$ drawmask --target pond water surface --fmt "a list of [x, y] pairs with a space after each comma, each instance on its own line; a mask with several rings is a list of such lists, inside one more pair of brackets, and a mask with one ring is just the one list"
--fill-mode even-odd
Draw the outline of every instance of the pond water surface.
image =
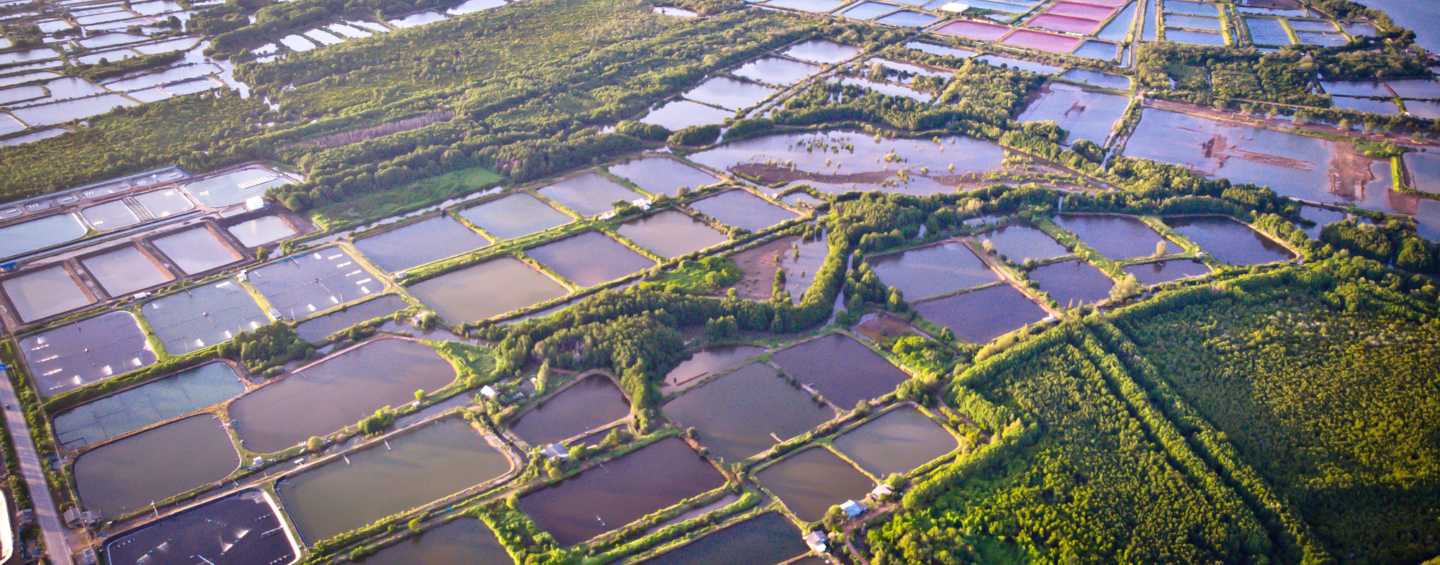
[[303, 538], [311, 544], [371, 523], [381, 518], [438, 500], [501, 476], [512, 467], [508, 457], [492, 446], [469, 423], [459, 418], [451, 418], [348, 455], [278, 482], [276, 489], [286, 510]]
[[600, 375], [592, 375], [573, 384], [522, 416], [512, 427], [516, 435], [533, 446], [543, 446], [577, 436], [621, 419], [629, 414], [630, 404], [623, 393], [610, 379]]
[[1252, 265], [1292, 259], [1293, 255], [1282, 245], [1239, 222], [1224, 217], [1200, 217], [1196, 218], [1168, 218], [1165, 222], [1178, 232], [1198, 245], [1204, 251], [1222, 262], [1232, 265]]
[[776, 444], [801, 434], [834, 417], [832, 408], [814, 402], [809, 393], [789, 384], [770, 366], [757, 361], [693, 389], [662, 407], [662, 411], [681, 426], [695, 428], [699, 443], [725, 462], [738, 462], [758, 454]]
[[1122, 269], [1126, 273], [1134, 276], [1141, 284], [1152, 285], [1164, 283], [1191, 277], [1208, 275], [1211, 271], [1205, 264], [1194, 260], [1170, 260], [1129, 266]]
[[345, 309], [314, 318], [298, 325], [296, 329], [300, 338], [310, 342], [318, 342], [331, 335], [359, 323], [390, 315], [411, 305], [398, 295], [388, 294], [350, 306]]
[[205, 225], [177, 232], [154, 239], [150, 242], [186, 274], [198, 274], [238, 262], [242, 260], [242, 256], [228, 245]]
[[76, 278], [64, 264], [29, 271], [6, 279], [0, 285], [14, 307], [16, 316], [23, 322], [32, 322], [81, 308], [93, 304], [96, 300], [84, 290]]
[[81, 405], [56, 415], [54, 419], [56, 438], [68, 448], [76, 448], [121, 435], [222, 402], [244, 392], [245, 384], [231, 366], [222, 362], [213, 362], [176, 373]]
[[382, 290], [386, 284], [357, 263], [347, 250], [339, 247], [326, 247], [318, 250], [292, 255], [275, 263], [250, 271], [248, 280], [281, 315], [293, 320], [363, 298]]
[[916, 408], [905, 406], [886, 413], [836, 438], [831, 446], [848, 457], [873, 476], [882, 479], [892, 474], [905, 474], [960, 447], [957, 439], [942, 426]]
[[618, 234], [664, 258], [674, 258], [729, 241], [727, 236], [703, 222], [678, 211], [666, 210], [657, 214], [630, 221], [617, 228]]
[[740, 81], [726, 77], [716, 77], [703, 82], [695, 88], [683, 94], [685, 98], [731, 110], [738, 110], [756, 105], [775, 94], [776, 90], [771, 88], [752, 83]]
[[633, 183], [650, 194], [663, 194], [675, 196], [680, 188], [687, 187], [692, 190], [720, 183], [720, 180], [700, 170], [675, 160], [661, 157], [646, 157], [609, 167], [610, 172]]
[[86, 452], [76, 459], [74, 469], [76, 485], [84, 506], [108, 518], [144, 508], [197, 487], [223, 479], [239, 467], [239, 456], [219, 418], [212, 415], [200, 415], [157, 427]]
[[876, 398], [892, 391], [909, 376], [861, 343], [843, 334], [830, 334], [775, 353], [771, 358], [787, 373], [803, 383], [812, 385], [837, 406], [847, 409], [855, 406], [860, 400]]
[[396, 408], [414, 401], [413, 392], [418, 389], [433, 392], [449, 384], [457, 377], [454, 367], [426, 345], [403, 339], [386, 338], [373, 341], [329, 358], [243, 396], [229, 405], [240, 439], [247, 449], [259, 453], [281, 451], [314, 436], [322, 436], [358, 422], [384, 406]]
[[752, 565], [771, 565], [784, 562], [807, 552], [808, 548], [802, 540], [801, 532], [784, 516], [775, 512], [769, 512], [724, 528], [682, 546], [640, 563], [644, 565], [724, 565], [742, 563]]
[[245, 247], [252, 248], [282, 240], [298, 233], [285, 220], [277, 216], [265, 216], [243, 222], [230, 227], [226, 230]]
[[493, 531], [476, 518], [463, 517], [381, 549], [360, 561], [365, 565], [500, 565], [514, 562]]
[[511, 239], [536, 233], [567, 224], [575, 220], [571, 217], [555, 209], [539, 199], [527, 193], [520, 192], [462, 210], [460, 215], [485, 231], [500, 239]]
[[731, 73], [736, 76], [778, 86], [787, 85], [811, 76], [819, 72], [821, 67], [808, 63], [773, 57], [762, 57], [740, 67]]
[[468, 323], [486, 319], [563, 296], [568, 293], [568, 289], [544, 273], [513, 257], [500, 257], [431, 278], [409, 287], [411, 293], [450, 323]]
[[170, 355], [180, 355], [228, 340], [241, 331], [251, 331], [271, 321], [245, 289], [232, 279], [226, 279], [208, 285], [189, 289], [157, 299], [144, 305], [141, 312]]
[[640, 195], [600, 174], [591, 172], [554, 183], [538, 190], [540, 194], [584, 216], [594, 216], [614, 209], [613, 203], [617, 201], [630, 202], [640, 197]]
[[607, 235], [599, 232], [589, 231], [576, 236], [569, 237], [526, 250], [527, 254], [568, 280], [582, 287], [591, 287], [625, 277], [654, 266], [655, 262]]
[[987, 267], [964, 243], [948, 242], [942, 244], [866, 259], [882, 282], [901, 291], [906, 300], [918, 300], [999, 281], [999, 276]]
[[998, 285], [960, 294], [914, 304], [914, 308], [922, 317], [954, 332], [958, 338], [970, 343], [984, 344], [1000, 336], [1046, 318], [1047, 312], [1010, 285]]
[[259, 490], [250, 490], [171, 515], [135, 531], [113, 538], [105, 543], [106, 562], [110, 565], [157, 565], [155, 555], [204, 555], [214, 565], [248, 565], [278, 563], [288, 563], [295, 560], [295, 548], [290, 545], [289, 537], [281, 532], [283, 525], [264, 495]]
[[108, 294], [113, 297], [117, 297], [174, 280], [174, 276], [162, 268], [150, 257], [134, 245], [127, 245], [116, 249], [82, 259], [81, 262]]
[[1021, 225], [1010, 225], [976, 236], [981, 242], [990, 241], [998, 253], [1007, 257], [1010, 261], [1018, 264], [1030, 259], [1042, 261], [1069, 255], [1070, 251], [1039, 229]]
[[1077, 260], [1049, 264], [1035, 268], [1027, 274], [1028, 278], [1038, 283], [1040, 290], [1044, 291], [1062, 308], [1077, 307], [1083, 304], [1092, 304], [1108, 298], [1114, 282], [1090, 263]]
[[355, 246], [360, 252], [382, 269], [392, 272], [398, 272], [417, 266], [482, 248], [490, 244], [488, 239], [449, 216], [443, 214], [355, 241]]
[[[1154, 256], [1158, 243], [1164, 239], [1152, 228], [1140, 219], [1132, 217], [1101, 215], [1071, 215], [1063, 214], [1052, 219], [1058, 226], [1074, 234], [1089, 246], [1108, 258], [1118, 260]], [[1177, 251], [1180, 246], [1167, 242], [1167, 247]]]
[[1123, 116], [1131, 101], [1128, 97], [1087, 91], [1078, 86], [1061, 83], [1051, 83], [1041, 88], [1036, 98], [1021, 114], [1018, 120], [1022, 122], [1052, 121], [1069, 132], [1068, 141], [1072, 143], [1081, 139], [1103, 144], [1108, 139], [1115, 125]]
[[829, 508], [843, 503], [848, 500], [860, 500], [874, 488], [875, 483], [850, 464], [824, 447], [812, 447], [757, 472], [754, 476], [758, 482], [777, 496], [793, 514], [803, 521], [811, 522], [820, 520]]
[[38, 219], [0, 227], [0, 258], [8, 258], [28, 253], [81, 238], [87, 233], [87, 228], [78, 215], [70, 213], [47, 216]]
[[133, 314], [123, 311], [117, 311], [60, 326], [20, 339], [18, 344], [42, 396], [49, 396], [108, 379], [153, 364], [157, 358]]
[[517, 506], [543, 530], [550, 533], [561, 547], [571, 546], [617, 528], [686, 499], [722, 486], [725, 482], [724, 476], [698, 455], [682, 439], [666, 438], [569, 478], [558, 484], [520, 497]]
[[690, 208], [728, 225], [752, 231], [759, 231], [798, 217], [795, 213], [778, 206], [744, 190], [730, 190], [689, 204]]
[[657, 125], [672, 131], [678, 131], [685, 128], [714, 124], [720, 124], [734, 115], [733, 111], [721, 109], [689, 100], [675, 99], [655, 108], [638, 121], [642, 123]]
[[666, 375], [663, 382], [666, 387], [679, 387], [717, 372], [734, 366], [744, 360], [761, 354], [766, 348], [747, 345], [714, 346], [698, 352], [679, 364]]

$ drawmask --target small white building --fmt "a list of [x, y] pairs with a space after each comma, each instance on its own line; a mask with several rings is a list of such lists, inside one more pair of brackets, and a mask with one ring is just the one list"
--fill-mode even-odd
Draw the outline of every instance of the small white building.
[[495, 399], [498, 393], [492, 386], [486, 385], [480, 389], [480, 394], [488, 399]]
[[556, 443], [546, 446], [541, 452], [547, 459], [558, 460], [568, 459], [570, 455], [568, 450], [563, 445]]
[[828, 538], [822, 531], [812, 531], [803, 538], [806, 544], [815, 552], [822, 554], [827, 552], [827, 546]]

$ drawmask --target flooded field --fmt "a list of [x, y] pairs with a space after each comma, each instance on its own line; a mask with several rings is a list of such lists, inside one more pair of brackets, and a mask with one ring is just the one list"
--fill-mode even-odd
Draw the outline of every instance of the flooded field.
[[770, 512], [724, 528], [687, 544], [640, 563], [644, 565], [722, 565], [738, 563], [753, 565], [771, 565], [784, 562], [808, 552], [808, 548], [802, 540], [801, 532], [786, 518], [778, 513]]
[[775, 271], [784, 268], [786, 275], [785, 290], [791, 294], [792, 302], [798, 303], [813, 283], [815, 275], [828, 257], [828, 244], [823, 238], [805, 242], [800, 236], [788, 236], [735, 254], [731, 256], [743, 272], [743, 278], [735, 286], [740, 297], [751, 300], [768, 300], [773, 292]]
[[77, 448], [115, 437], [222, 402], [245, 392], [245, 385], [238, 373], [227, 363], [213, 362], [165, 377], [76, 407], [56, 415], [54, 421], [56, 439], [67, 448]]
[[1077, 307], [1083, 304], [1092, 304], [1108, 298], [1113, 281], [1094, 266], [1084, 261], [1074, 260], [1048, 264], [1034, 269], [1027, 274], [1028, 278], [1036, 282], [1041, 290], [1047, 293], [1062, 308]]
[[653, 261], [605, 234], [593, 230], [526, 250], [527, 254], [568, 280], [582, 287], [591, 287], [625, 277], [654, 266]]
[[1207, 275], [1211, 272], [1208, 266], [1198, 261], [1192, 260], [1172, 260], [1129, 266], [1122, 269], [1125, 273], [1135, 276], [1140, 283], [1148, 285], [1154, 285], [1186, 278]]
[[[1076, 235], [1085, 243], [1109, 259], [1119, 260], [1144, 257], [1155, 255], [1157, 244], [1164, 240], [1156, 231], [1140, 219], [1131, 217], [1103, 215], [1070, 215], [1062, 214], [1052, 219], [1058, 226]], [[1178, 245], [1166, 244], [1176, 250], [1180, 249]]]
[[81, 262], [106, 292], [114, 298], [175, 280], [174, 276], [160, 266], [154, 259], [134, 245], [128, 245], [116, 249], [82, 259]]
[[690, 127], [721, 123], [734, 115], [734, 112], [683, 99], [674, 99], [655, 108], [638, 121], [642, 123], [657, 125], [673, 131]]
[[1403, 161], [1407, 174], [1406, 178], [1410, 187], [1418, 191], [1434, 194], [1440, 194], [1440, 153], [1425, 151], [1410, 152], [1403, 155]]
[[998, 253], [1007, 257], [1010, 261], [1018, 264], [1028, 260], [1043, 261], [1069, 255], [1070, 251], [1039, 229], [1020, 225], [1011, 225], [978, 235], [977, 240], [990, 242]]
[[984, 344], [1000, 336], [1046, 318], [1048, 313], [1010, 285], [999, 285], [962, 294], [914, 304], [916, 311], [924, 318], [950, 330], [959, 338], [969, 343]]
[[754, 106], [758, 104], [776, 93], [775, 89], [752, 83], [740, 81], [726, 77], [716, 77], [708, 80], [682, 95], [688, 99], [732, 110], [737, 110]]
[[964, 243], [948, 242], [942, 244], [866, 259], [882, 282], [889, 286], [899, 289], [907, 300], [918, 300], [999, 281], [999, 276], [989, 269]]
[[269, 323], [270, 319], [264, 314], [249, 293], [234, 280], [227, 279], [204, 286], [197, 287], [166, 296], [145, 304], [142, 310], [147, 321], [170, 354], [179, 355], [228, 340], [241, 331], [250, 331]]
[[1245, 225], [1225, 217], [1201, 217], [1197, 218], [1178, 218], [1166, 219], [1167, 224], [1200, 247], [1206, 253], [1227, 264], [1244, 266], [1292, 259], [1293, 255], [1283, 246]]
[[273, 187], [286, 185], [292, 182], [289, 178], [263, 167], [254, 166], [239, 169], [187, 184], [183, 187], [203, 205], [215, 208], [221, 208], [241, 203], [252, 197], [263, 196], [266, 190]]
[[390, 272], [397, 272], [471, 251], [488, 246], [491, 242], [481, 234], [475, 232], [450, 216], [443, 214], [355, 241], [355, 246], [358, 250], [380, 268]]
[[124, 311], [110, 313], [57, 327], [19, 340], [19, 348], [36, 382], [37, 389], [42, 396], [49, 396], [108, 379], [152, 364], [157, 360], [133, 314]]
[[74, 465], [75, 482], [83, 505], [109, 519], [128, 512], [149, 508], [151, 504], [226, 477], [239, 466], [239, 456], [219, 418], [212, 415], [200, 415], [157, 427], [86, 452], [77, 458]]
[[728, 237], [705, 223], [678, 211], [666, 210], [657, 214], [628, 222], [617, 228], [618, 234], [664, 258], [675, 258], [728, 241]]
[[295, 559], [295, 549], [285, 533], [279, 517], [260, 491], [251, 490], [188, 510], [105, 542], [105, 557], [107, 565], [155, 565], [156, 555], [204, 555], [211, 565], [244, 565], [288, 563]]
[[276, 242], [297, 234], [296, 230], [278, 216], [264, 216], [236, 224], [226, 230], [239, 241], [245, 248], [251, 248]]
[[364, 565], [486, 565], [511, 563], [512, 559], [494, 533], [477, 518], [463, 517], [386, 547], [363, 559]]
[[763, 57], [739, 67], [730, 74], [768, 84], [779, 86], [787, 85], [801, 80], [820, 72], [822, 68], [813, 64], [772, 57]]
[[341, 310], [312, 319], [300, 324], [296, 328], [300, 338], [310, 342], [317, 342], [335, 333], [359, 323], [390, 315], [411, 305], [398, 295], [382, 295], [382, 296], [349, 306]]
[[615, 201], [624, 201], [629, 202], [639, 198], [639, 194], [597, 173], [591, 172], [551, 184], [538, 190], [540, 194], [586, 217], [592, 216], [613, 210]]
[[606, 463], [603, 468], [590, 469], [553, 486], [519, 497], [519, 509], [530, 517], [542, 530], [550, 533], [561, 547], [571, 546], [622, 526], [651, 513], [724, 485], [725, 477], [678, 438], [667, 438]]
[[[689, 156], [693, 161], [709, 167], [760, 179], [765, 184], [802, 181], [826, 192], [839, 193], [854, 190], [881, 190], [905, 192], [952, 192], [948, 186], [958, 183], [954, 176], [974, 172], [984, 172], [999, 169], [1005, 152], [997, 144], [963, 137], [941, 138], [939, 143], [930, 140], [888, 139], [851, 131], [833, 131], [817, 133], [796, 133], [765, 136], [725, 145]], [[907, 167], [912, 186], [901, 186], [897, 172]], [[892, 153], [905, 161], [901, 163], [889, 163], [885, 157]], [[888, 181], [895, 186], [881, 186]]]
[[383, 289], [385, 285], [357, 263], [347, 251], [339, 247], [329, 247], [314, 251], [290, 256], [276, 263], [250, 271], [249, 281], [281, 315], [293, 320], [363, 298]]
[[862, 344], [843, 334], [830, 334], [775, 353], [771, 358], [787, 373], [801, 382], [814, 387], [837, 406], [848, 409], [864, 399], [872, 399], [893, 391], [896, 386], [908, 379], [908, 375]]
[[79, 239], [87, 234], [87, 228], [78, 215], [70, 213], [47, 216], [37, 219], [10, 225], [0, 228], [0, 258], [9, 258]]
[[699, 443], [725, 462], [737, 462], [758, 454], [776, 444], [801, 434], [834, 417], [834, 410], [813, 401], [809, 393], [788, 383], [770, 366], [757, 362], [741, 368], [691, 390], [663, 406], [662, 410], [669, 418], [682, 426], [696, 428]]
[[414, 401], [412, 392], [418, 389], [433, 392], [451, 383], [456, 377], [455, 369], [428, 346], [408, 340], [388, 338], [373, 341], [329, 358], [243, 396], [229, 406], [239, 435], [246, 448], [257, 453], [267, 453], [283, 450], [314, 436], [325, 435], [358, 422], [384, 406], [398, 407]]
[[192, 275], [202, 273], [241, 261], [243, 257], [228, 245], [207, 226], [201, 226], [180, 231], [154, 239], [151, 243], [185, 273]]
[[516, 435], [533, 446], [543, 446], [578, 436], [626, 417], [630, 410], [630, 404], [623, 393], [610, 379], [600, 375], [592, 375], [575, 383], [523, 415], [512, 427]]
[[1052, 121], [1069, 132], [1068, 141], [1072, 143], [1081, 139], [1104, 144], [1109, 137], [1116, 123], [1122, 118], [1131, 101], [1128, 97], [1087, 91], [1078, 86], [1061, 83], [1050, 83], [1041, 88], [1036, 97], [1017, 119], [1022, 122]]
[[831, 446], [855, 462], [872, 476], [882, 479], [892, 474], [904, 474], [952, 451], [959, 447], [959, 442], [949, 431], [916, 408], [905, 406], [886, 413], [836, 438]]
[[511, 461], [462, 418], [451, 418], [373, 446], [280, 481], [276, 487], [282, 503], [305, 541], [311, 544], [371, 523], [381, 518], [438, 500], [501, 476], [511, 469]]
[[796, 214], [743, 190], [731, 190], [688, 204], [691, 208], [724, 224], [752, 231], [759, 231], [798, 217]]
[[462, 210], [459, 215], [499, 239], [511, 239], [536, 233], [567, 224], [575, 220], [571, 217], [555, 209], [539, 199], [527, 193], [517, 193]]
[[700, 170], [675, 160], [661, 157], [646, 157], [609, 167], [609, 172], [629, 181], [648, 193], [676, 196], [679, 188], [697, 189], [704, 186], [719, 184], [720, 180]]
[[23, 322], [32, 322], [81, 308], [93, 304], [96, 300], [80, 283], [74, 274], [63, 264], [30, 271], [4, 279], [0, 284], [15, 310], [16, 316]]
[[1301, 206], [1299, 215], [1316, 223], [1313, 227], [1305, 228], [1301, 228], [1311, 239], [1318, 239], [1325, 225], [1345, 219], [1346, 215], [1344, 212], [1311, 206]]
[[567, 288], [544, 273], [513, 257], [500, 257], [444, 274], [409, 287], [409, 291], [448, 322], [465, 323], [487, 319], [508, 312], [564, 296], [569, 292]]
[[822, 447], [811, 447], [754, 474], [758, 482], [777, 496], [794, 515], [802, 521], [811, 522], [820, 520], [831, 506], [839, 505], [848, 500], [859, 500], [871, 491], [875, 485], [873, 481], [834, 453]]
[[714, 373], [734, 366], [744, 360], [755, 356], [765, 351], [765, 348], [746, 345], [732, 345], [708, 348], [695, 353], [692, 357], [682, 362], [665, 376], [663, 383], [665, 388], [678, 388], [698, 379], [702, 379]]

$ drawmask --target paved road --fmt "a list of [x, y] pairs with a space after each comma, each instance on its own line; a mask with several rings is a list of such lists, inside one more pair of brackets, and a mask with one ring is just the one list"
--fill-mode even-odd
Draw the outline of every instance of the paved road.
[[9, 426], [18, 456], [21, 472], [29, 489], [36, 519], [44, 534], [46, 550], [53, 565], [74, 565], [63, 527], [44, 477], [43, 468], [23, 415], [19, 408], [19, 402], [6, 371], [0, 369], [0, 401], [4, 407], [4, 417]]

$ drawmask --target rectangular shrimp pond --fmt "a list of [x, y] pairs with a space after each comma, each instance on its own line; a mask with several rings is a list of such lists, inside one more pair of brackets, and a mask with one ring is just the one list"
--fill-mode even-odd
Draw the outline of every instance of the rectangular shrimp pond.
[[774, 204], [760, 197], [743, 190], [732, 190], [689, 203], [691, 208], [724, 224], [751, 231], [759, 231], [798, 217], [795, 213]]
[[547, 274], [516, 258], [507, 256], [488, 260], [425, 280], [408, 287], [411, 293], [450, 323], [468, 323], [487, 319], [564, 296], [569, 293], [569, 289]]
[[626, 277], [656, 265], [654, 261], [604, 233], [590, 231], [581, 234], [554, 241], [526, 250], [527, 254], [559, 275], [581, 287], [591, 287]]
[[491, 444], [473, 425], [460, 418], [450, 418], [370, 446], [278, 482], [276, 486], [281, 502], [304, 540], [311, 544], [371, 523], [381, 518], [438, 500], [500, 477], [513, 468], [509, 457]]
[[914, 308], [924, 318], [950, 330], [959, 338], [969, 343], [984, 344], [1000, 336], [1041, 320], [1047, 316], [1046, 311], [1010, 285], [996, 285], [977, 290], [927, 301], [915, 303]]
[[852, 408], [861, 400], [877, 398], [892, 391], [910, 376], [861, 343], [843, 334], [833, 333], [800, 344], [775, 353], [772, 358], [783, 370], [801, 383], [815, 388], [837, 406], [846, 409]]
[[148, 252], [134, 245], [126, 245], [80, 259], [82, 264], [108, 294], [113, 297], [124, 296], [141, 290], [170, 282], [176, 278], [159, 261]]
[[350, 305], [340, 310], [311, 319], [298, 325], [296, 329], [301, 339], [313, 343], [318, 342], [335, 333], [360, 323], [383, 317], [387, 317], [411, 305], [398, 295], [388, 294], [356, 304]]
[[705, 223], [676, 210], [667, 210], [659, 213], [627, 222], [618, 227], [616, 231], [621, 236], [667, 259], [678, 257], [726, 242], [729, 237]]
[[150, 508], [152, 502], [157, 503], [195, 488], [224, 479], [239, 467], [240, 457], [221, 420], [213, 415], [199, 415], [170, 423], [110, 442], [86, 451], [76, 458], [74, 465], [75, 482], [83, 505], [107, 518]]
[[519, 192], [460, 211], [461, 216], [489, 234], [499, 239], [512, 239], [533, 234], [571, 223], [575, 219], [558, 210], [536, 197], [527, 193]]
[[855, 462], [870, 475], [882, 479], [892, 474], [904, 474], [957, 449], [960, 445], [956, 437], [945, 428], [920, 410], [911, 406], [903, 406], [887, 412], [837, 437], [832, 443], [833, 448]]
[[949, 242], [866, 259], [882, 282], [901, 291], [906, 300], [918, 300], [996, 282], [1001, 278], [993, 271], [963, 243]]
[[276, 511], [264, 493], [258, 490], [250, 490], [199, 506], [148, 524], [137, 530], [124, 533], [104, 543], [106, 565], [156, 565], [157, 556], [164, 558], [163, 564], [192, 562], [173, 556], [202, 557], [207, 565], [246, 565], [291, 563], [297, 554]]
[[541, 530], [550, 533], [560, 547], [568, 547], [621, 527], [649, 514], [724, 485], [725, 476], [678, 438], [666, 438], [564, 480], [559, 483], [521, 496], [518, 500], [519, 510], [531, 518]]
[[386, 284], [357, 262], [349, 252], [339, 247], [330, 247], [290, 256], [270, 265], [250, 271], [248, 280], [282, 316], [292, 320], [302, 318], [319, 311], [326, 310], [366, 297], [383, 289]]
[[122, 310], [67, 324], [22, 338], [18, 342], [21, 353], [29, 367], [41, 395], [50, 396], [111, 378], [153, 364], [157, 358], [133, 314]]
[[802, 534], [790, 520], [777, 512], [769, 512], [726, 527], [640, 563], [644, 565], [723, 565], [732, 564], [771, 565], [785, 562], [806, 553], [809, 549], [802, 540]]
[[234, 368], [224, 362], [213, 362], [179, 372], [70, 409], [54, 416], [55, 437], [67, 448], [77, 448], [129, 433], [225, 401], [246, 391], [246, 384]]
[[231, 403], [230, 410], [239, 437], [248, 450], [258, 453], [276, 452], [298, 444], [312, 437], [326, 435], [358, 422], [384, 406], [397, 407], [414, 401], [413, 392], [420, 389], [433, 392], [451, 383], [456, 377], [455, 368], [427, 345], [419, 342], [395, 338], [381, 338], [336, 354], [250, 392]]
[[146, 303], [142, 308], [142, 314], [170, 355], [180, 355], [228, 340], [241, 331], [252, 331], [271, 322], [248, 292], [234, 279], [224, 279], [211, 284], [187, 289]]
[[755, 473], [757, 482], [778, 497], [793, 514], [802, 521], [811, 522], [820, 520], [831, 506], [839, 505], [848, 500], [860, 500], [874, 488], [876, 482], [824, 446], [816, 446], [804, 450], [790, 456]]
[[696, 429], [699, 443], [724, 462], [738, 462], [758, 454], [774, 445], [810, 430], [834, 417], [836, 412], [827, 406], [815, 401], [809, 393], [779, 375], [773, 367], [757, 362], [742, 367], [690, 390], [680, 397], [664, 405], [662, 411], [681, 426]]
[[613, 210], [617, 201], [630, 202], [640, 197], [638, 193], [598, 173], [591, 172], [557, 182], [536, 190], [539, 194], [583, 216], [592, 216]]
[[1179, 233], [1200, 246], [1201, 250], [1227, 264], [1243, 266], [1290, 260], [1295, 256], [1284, 246], [1244, 224], [1225, 217], [1208, 217], [1166, 218], [1166, 223]]
[[575, 382], [522, 415], [511, 427], [517, 436], [532, 446], [542, 446], [576, 437], [629, 416], [630, 402], [616, 385], [607, 377], [600, 375], [591, 375]]
[[362, 559], [365, 565], [507, 565], [513, 561], [493, 531], [478, 519], [466, 516], [425, 531], [421, 534], [405, 538], [398, 542], [380, 549], [375, 553]]
[[77, 275], [65, 265], [61, 264], [21, 273], [4, 279], [0, 286], [9, 300], [16, 316], [22, 322], [33, 322], [85, 307], [96, 302], [97, 298], [80, 283]]
[[399, 272], [421, 265], [476, 250], [490, 245], [490, 240], [450, 216], [442, 214], [381, 233], [377, 235], [357, 240], [354, 245], [364, 256], [380, 268], [390, 272]]
[[192, 275], [202, 273], [241, 261], [244, 257], [207, 226], [201, 226], [177, 231], [152, 239], [151, 243], [183, 272]]

